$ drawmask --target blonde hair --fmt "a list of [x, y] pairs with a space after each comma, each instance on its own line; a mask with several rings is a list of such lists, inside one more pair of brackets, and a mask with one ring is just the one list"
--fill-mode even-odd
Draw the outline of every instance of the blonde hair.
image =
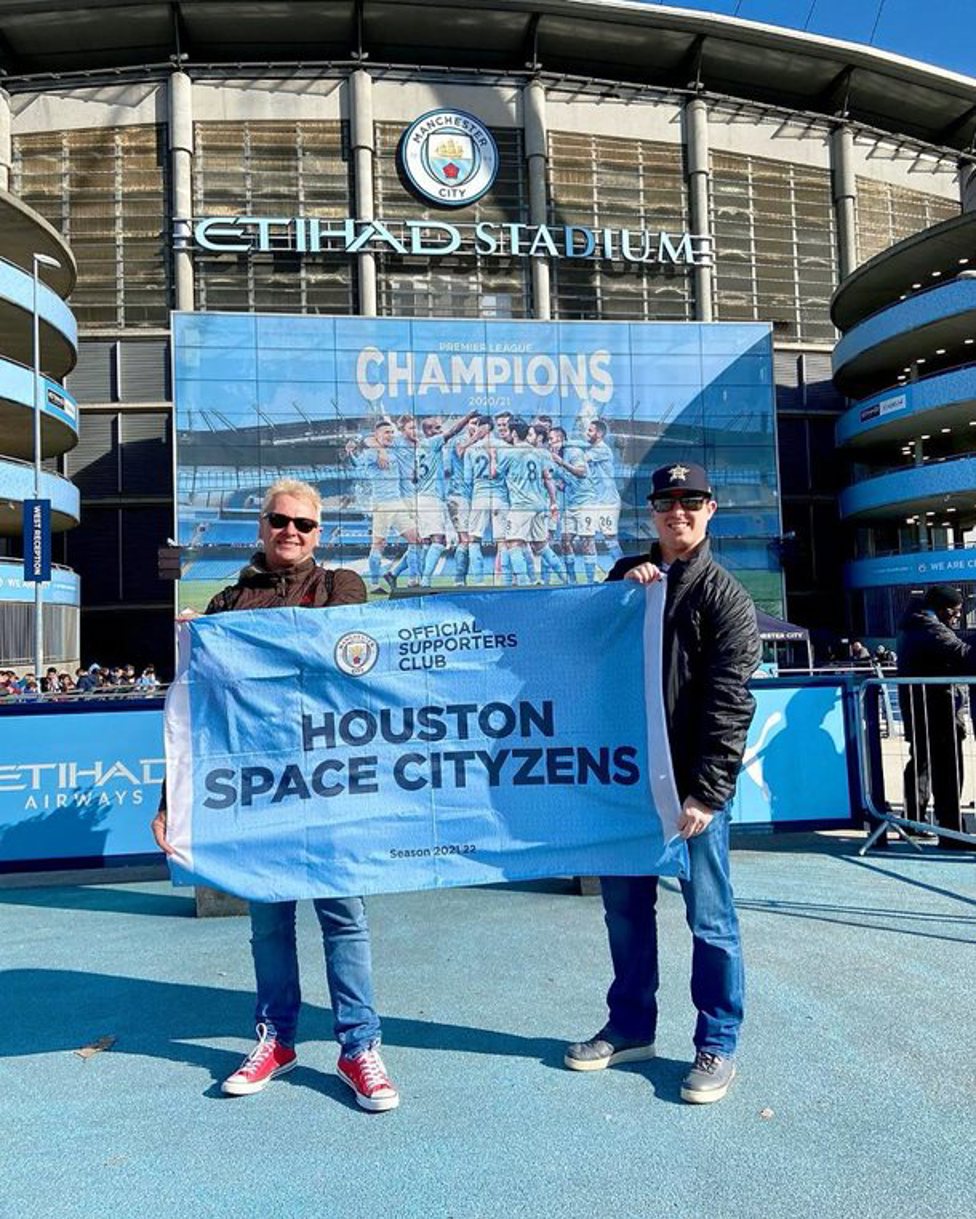
[[294, 479], [282, 478], [271, 485], [265, 494], [262, 505], [262, 515], [271, 510], [271, 506], [277, 497], [286, 495], [308, 502], [314, 509], [315, 517], [320, 518], [322, 509], [322, 499], [317, 489], [306, 482]]

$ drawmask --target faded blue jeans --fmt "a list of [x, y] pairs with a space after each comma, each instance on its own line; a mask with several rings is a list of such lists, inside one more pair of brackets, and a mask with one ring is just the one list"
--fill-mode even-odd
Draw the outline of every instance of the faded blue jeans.
[[[335, 1035], [344, 1056], [354, 1056], [380, 1040], [380, 1023], [374, 1007], [369, 929], [362, 897], [313, 899], [313, 904], [320, 924], [325, 950], [327, 983], [333, 1015]], [[256, 1023], [267, 1025], [268, 1033], [287, 1046], [294, 1046], [301, 998], [296, 940], [296, 905], [295, 901], [251, 904], [252, 951], [257, 982]]]
[[[729, 871], [729, 813], [725, 810], [716, 814], [706, 831], [689, 839], [690, 878], [680, 882], [686, 910], [686, 920], [693, 936], [691, 994], [698, 1016], [694, 1038], [695, 1047], [729, 1057], [734, 1054], [743, 1017], [744, 978], [739, 929]], [[608, 1028], [627, 1039], [650, 1043], [655, 1038], [658, 1012], [657, 995], [659, 981], [656, 906], [658, 878], [651, 876], [600, 878], [614, 975], [607, 997], [609, 1012]]]

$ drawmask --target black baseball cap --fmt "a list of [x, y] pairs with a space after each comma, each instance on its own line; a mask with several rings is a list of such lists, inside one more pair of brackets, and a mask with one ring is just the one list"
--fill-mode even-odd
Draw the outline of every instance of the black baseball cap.
[[703, 494], [712, 497], [712, 491], [706, 471], [700, 464], [678, 461], [656, 469], [651, 476], [651, 489], [647, 498], [650, 500], [660, 495], [679, 493]]

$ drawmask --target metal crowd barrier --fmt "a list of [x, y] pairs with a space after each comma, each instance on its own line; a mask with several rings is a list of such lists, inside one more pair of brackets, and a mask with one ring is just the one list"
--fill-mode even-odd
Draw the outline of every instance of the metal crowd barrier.
[[160, 683], [153, 687], [103, 687], [89, 691], [74, 690], [53, 692], [30, 692], [6, 693], [0, 697], [0, 705], [14, 705], [21, 706], [31, 704], [98, 703], [137, 699], [157, 698], [165, 695], [168, 685]]
[[976, 852], [976, 681], [953, 677], [901, 678], [871, 677], [859, 682], [856, 693], [858, 705], [857, 725], [858, 775], [862, 805], [874, 827], [858, 854], [864, 855], [891, 829], [920, 851], [916, 837], [931, 835], [960, 842]]

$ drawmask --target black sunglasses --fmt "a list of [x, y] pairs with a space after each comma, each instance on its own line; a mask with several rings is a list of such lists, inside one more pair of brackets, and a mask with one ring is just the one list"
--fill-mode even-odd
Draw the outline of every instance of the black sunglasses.
[[275, 530], [284, 529], [289, 523], [293, 523], [297, 531], [304, 535], [309, 534], [320, 527], [318, 521], [305, 517], [293, 517], [277, 512], [265, 512], [264, 517]]
[[686, 494], [674, 496], [657, 496], [651, 497], [651, 504], [654, 511], [660, 513], [667, 513], [674, 505], [679, 504], [688, 511], [696, 512], [702, 509], [708, 501], [709, 497], [703, 494]]

